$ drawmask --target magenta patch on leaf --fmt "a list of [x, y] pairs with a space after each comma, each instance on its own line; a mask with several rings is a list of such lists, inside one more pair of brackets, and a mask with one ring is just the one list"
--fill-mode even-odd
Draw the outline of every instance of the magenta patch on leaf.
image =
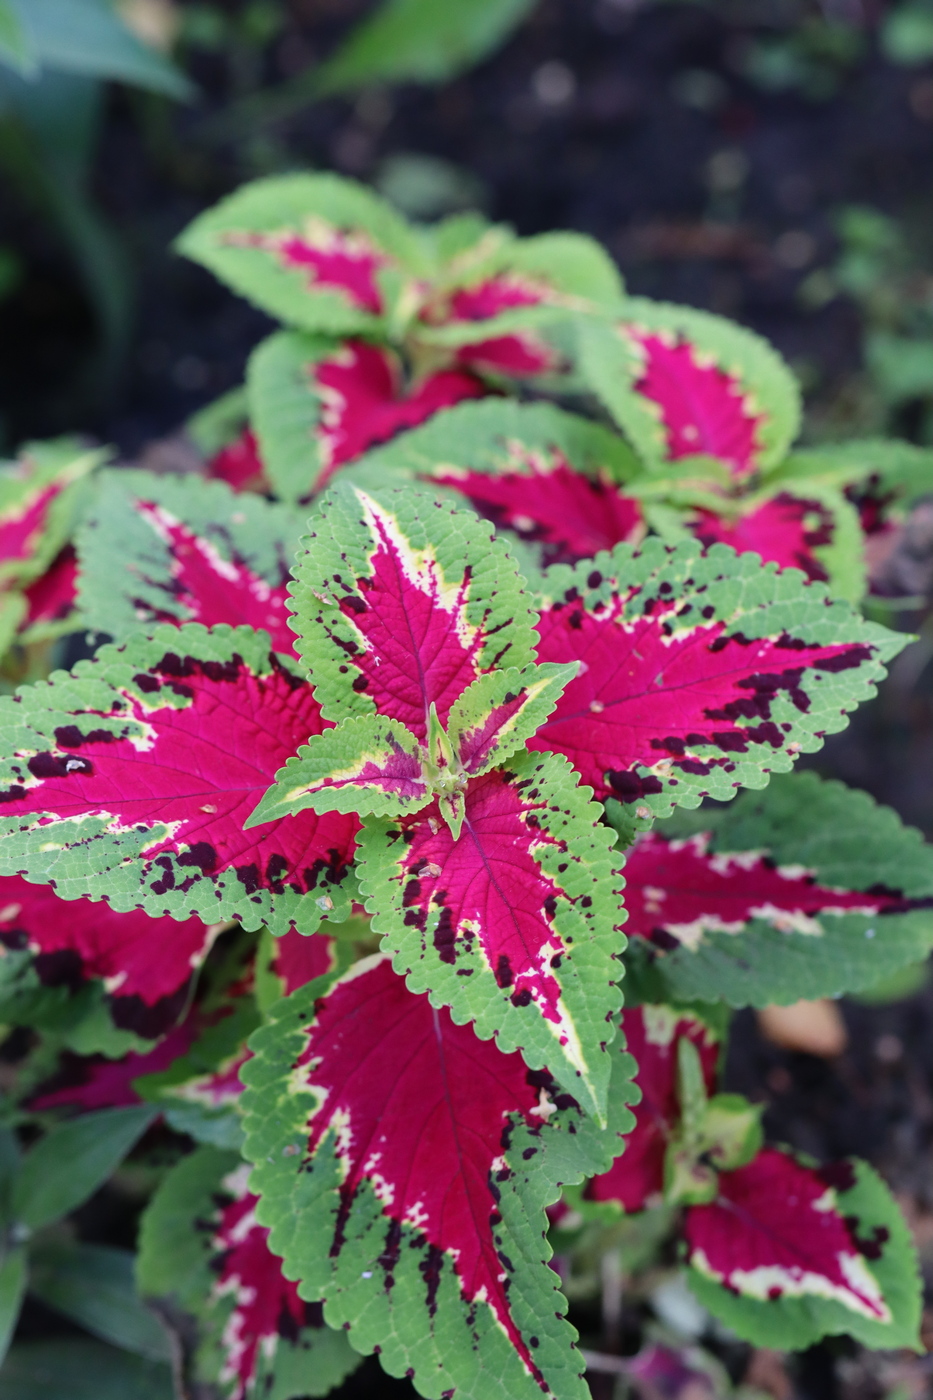
[[[248, 896], [260, 889], [326, 892], [327, 885], [342, 880], [353, 854], [359, 822], [355, 815], [299, 813], [245, 832], [243, 824], [286, 761], [308, 737], [326, 728], [310, 684], [298, 681], [274, 660], [269, 673], [256, 676], [238, 656], [225, 663], [167, 653], [157, 664], [134, 678], [138, 690], [125, 689], [123, 707], [103, 715], [81, 711], [56, 731], [56, 748], [25, 760], [22, 782], [2, 795], [5, 816], [38, 816], [41, 823], [93, 814], [109, 817], [113, 832], [167, 825], [170, 833], [148, 847], [146, 880], [155, 895], [188, 888], [197, 880], [233, 871]], [[152, 743], [145, 747], [99, 726], [102, 718], [145, 724]], [[169, 851], [192, 873], [178, 880]]]
[[651, 939], [663, 947], [685, 946], [695, 948], [707, 932], [741, 933], [749, 919], [760, 919], [782, 932], [812, 934], [821, 932], [815, 916], [851, 913], [873, 915], [904, 907], [899, 895], [839, 890], [820, 886], [814, 873], [797, 866], [783, 868], [775, 865], [765, 851], [709, 852], [710, 835], [704, 832], [683, 840], [670, 840], [654, 831], [640, 837], [626, 855], [626, 933]]
[[215, 1298], [232, 1297], [233, 1305], [221, 1336], [225, 1359], [219, 1380], [232, 1385], [231, 1400], [244, 1400], [251, 1391], [261, 1354], [267, 1361], [281, 1337], [295, 1342], [302, 1327], [321, 1324], [313, 1308], [299, 1297], [298, 1283], [284, 1278], [281, 1261], [268, 1247], [269, 1230], [258, 1223], [255, 1213], [259, 1198], [244, 1189], [250, 1171], [245, 1166], [222, 1182], [223, 1190], [234, 1198], [220, 1208], [219, 1221], [211, 1241], [216, 1275]]
[[733, 1292], [765, 1302], [788, 1298], [818, 1297], [832, 1300], [867, 1318], [885, 1323], [891, 1316], [881, 1291], [838, 1208], [835, 1191], [816, 1173], [779, 1150], [765, 1149], [748, 1165], [720, 1175], [717, 1201], [688, 1209], [684, 1229], [690, 1265]]
[[[516, 376], [528, 376], [554, 371], [559, 365], [559, 355], [540, 337], [525, 330], [494, 337], [461, 347], [457, 352], [458, 363], [484, 371]], [[479, 322], [492, 319], [509, 311], [539, 305], [554, 298], [549, 288], [514, 275], [505, 274], [489, 279], [473, 287], [457, 290], [451, 298], [443, 322]]]
[[313, 1154], [328, 1131], [335, 1135], [335, 1149], [343, 1163], [342, 1213], [337, 1217], [332, 1256], [342, 1248], [341, 1227], [361, 1186], [368, 1180], [386, 1216], [385, 1248], [378, 1260], [389, 1289], [402, 1246], [399, 1225], [408, 1225], [423, 1239], [427, 1257], [423, 1266], [426, 1311], [433, 1315], [442, 1268], [453, 1269], [466, 1302], [485, 1300], [531, 1370], [534, 1364], [512, 1317], [507, 1293], [512, 1264], [497, 1251], [494, 1226], [500, 1221], [494, 1176], [503, 1169], [502, 1139], [511, 1115], [521, 1115], [530, 1125], [540, 1124], [542, 1090], [529, 1082], [542, 1076], [528, 1071], [519, 1053], [502, 1054], [493, 1041], [478, 1041], [469, 1025], [456, 1026], [446, 1008], [433, 1009], [427, 995], [413, 995], [385, 958], [360, 964], [319, 1003], [298, 1068], [321, 1099], [309, 1122], [309, 1151]]
[[532, 853], [544, 846], [559, 847], [559, 839], [540, 826], [536, 813], [546, 808], [547, 800], [536, 788], [519, 785], [500, 769], [469, 781], [466, 791], [466, 811], [460, 836], [456, 841], [440, 814], [437, 802], [415, 815], [400, 818], [397, 823], [406, 843], [401, 869], [406, 923], [424, 930], [430, 913], [441, 912], [432, 936], [434, 947], [441, 961], [454, 965], [460, 952], [477, 946], [501, 987], [510, 989], [513, 1004], [521, 1007], [533, 1002], [544, 1018], [560, 1026], [560, 984], [554, 973], [567, 949], [554, 924], [557, 907], [566, 897], [559, 883], [543, 871]]
[[26, 617], [22, 625], [23, 629], [39, 623], [52, 623], [61, 621], [68, 617], [74, 609], [77, 597], [77, 563], [75, 549], [69, 545], [62, 550], [44, 574], [24, 589], [28, 607]]
[[828, 574], [813, 552], [815, 548], [831, 543], [833, 535], [833, 520], [829, 511], [817, 501], [797, 498], [787, 493], [781, 493], [756, 509], [731, 522], [706, 509], [698, 511], [692, 526], [697, 538], [707, 547], [717, 542], [726, 544], [738, 551], [755, 551], [766, 562], [775, 562], [780, 568], [795, 567], [802, 570], [810, 580], [826, 581]]
[[223, 480], [235, 491], [264, 491], [268, 489], [264, 465], [259, 453], [258, 441], [251, 429], [245, 429], [236, 439], [222, 448], [208, 461], [205, 474], [208, 478]]
[[28, 1103], [35, 1112], [63, 1108], [72, 1108], [82, 1113], [135, 1105], [143, 1101], [134, 1087], [134, 1081], [144, 1076], [163, 1072], [189, 1051], [200, 1029], [199, 1021], [192, 1016], [168, 1032], [151, 1051], [130, 1053], [118, 1060], [110, 1060], [101, 1055], [79, 1056], [67, 1051], [63, 1054], [59, 1070]]
[[[702, 775], [721, 765], [728, 773], [731, 758], [762, 745], [778, 751], [787, 738], [772, 717], [772, 704], [782, 694], [803, 714], [811, 704], [802, 682], [807, 668], [835, 672], [862, 664], [873, 652], [863, 644], [810, 645], [788, 637], [749, 639], [737, 632], [727, 636], [723, 622], [698, 620], [692, 627], [684, 627], [678, 616], [681, 603], [671, 597], [650, 599], [642, 616], [622, 618], [634, 592], [626, 598], [614, 594], [599, 612], [589, 611], [578, 598], [558, 603], [542, 613], [538, 626], [540, 662], [583, 661], [581, 673], [566, 686], [553, 713], [529, 743], [529, 748], [564, 753], [599, 797], [613, 796], [628, 802], [662, 789], [658, 776], [639, 777], [637, 766]], [[720, 751], [720, 756], [700, 757], [694, 751], [704, 745]]]
[[309, 290], [336, 293], [347, 305], [377, 315], [382, 314], [383, 302], [376, 275], [380, 268], [390, 261], [361, 231], [344, 231], [319, 218], [308, 219], [300, 232], [229, 234], [227, 243], [259, 249], [271, 253], [284, 268], [300, 270], [304, 274]]
[[662, 1192], [664, 1181], [664, 1161], [669, 1138], [680, 1122], [680, 1107], [677, 1090], [678, 1042], [686, 1037], [697, 1047], [708, 1093], [714, 1090], [719, 1046], [709, 1028], [694, 1017], [665, 1006], [644, 1005], [623, 1010], [622, 1025], [627, 1051], [634, 1056], [639, 1068], [633, 1080], [642, 1092], [641, 1102], [633, 1106], [635, 1126], [627, 1136], [625, 1150], [607, 1171], [591, 1179], [584, 1194], [595, 1201], [619, 1201], [628, 1213], [642, 1210], [650, 1198]]
[[[294, 655], [294, 635], [288, 626], [287, 596], [287, 577], [275, 586], [239, 561], [225, 559], [207, 539], [196, 534], [161, 506], [139, 500], [135, 509], [171, 551], [171, 594], [173, 602], [183, 604], [189, 611], [188, 619], [210, 627], [223, 623], [233, 626], [245, 625], [268, 631], [274, 651]], [[177, 620], [171, 613], [158, 613], [154, 620], [173, 622]]]
[[293, 930], [275, 940], [272, 969], [283, 981], [286, 996], [309, 982], [330, 972], [334, 962], [334, 939], [323, 934], [303, 935]]
[[501, 529], [510, 529], [527, 541], [541, 545], [544, 564], [573, 563], [614, 547], [619, 542], [638, 542], [646, 530], [639, 502], [623, 494], [613, 483], [573, 471], [559, 453], [550, 467], [531, 463], [531, 471], [508, 472], [496, 477], [476, 472], [450, 470], [432, 477], [435, 482], [461, 492], [476, 511]]
[[634, 386], [637, 393], [657, 404], [666, 437], [668, 457], [673, 460], [700, 453], [712, 455], [729, 464], [735, 477], [743, 478], [756, 471], [763, 418], [752, 411], [739, 381], [716, 366], [687, 341], [672, 341], [669, 336], [628, 327], [626, 333], [643, 352], [642, 374]]
[[332, 357], [317, 363], [312, 373], [322, 401], [321, 422], [321, 450], [322, 472], [314, 486], [317, 491], [323, 487], [333, 470], [401, 432], [419, 425], [439, 411], [465, 400], [483, 396], [487, 391], [475, 376], [454, 368], [431, 374], [412, 387], [403, 387], [398, 359], [390, 352], [362, 341], [349, 341]]
[[436, 704], [439, 720], [445, 726], [452, 706], [470, 683], [483, 671], [478, 661], [487, 638], [481, 627], [471, 625], [466, 616], [472, 577], [468, 568], [459, 583], [445, 580], [430, 550], [417, 556], [382, 509], [371, 502], [367, 509], [378, 544], [370, 558], [371, 576], [353, 580], [354, 591], [338, 600], [342, 612], [359, 635], [361, 643], [355, 652], [346, 652], [347, 665], [359, 673], [353, 688], [368, 695], [379, 713], [402, 722], [422, 742], [426, 742], [428, 714], [432, 703]]
[[192, 975], [208, 952], [217, 930], [196, 918], [180, 921], [169, 917], [155, 918], [138, 911], [118, 913], [105, 902], [82, 898], [72, 901], [61, 900], [50, 887], [32, 884], [18, 876], [0, 877], [0, 939], [8, 948], [29, 948], [36, 956], [36, 969], [42, 982], [52, 985], [74, 985], [85, 979], [100, 978], [113, 1001], [112, 1012], [117, 1025], [152, 1038], [166, 1029], [181, 1011]]
[[0, 511], [0, 563], [12, 561], [28, 562], [34, 553], [46, 524], [49, 508], [62, 489], [64, 483], [55, 483], [35, 490], [23, 499]]

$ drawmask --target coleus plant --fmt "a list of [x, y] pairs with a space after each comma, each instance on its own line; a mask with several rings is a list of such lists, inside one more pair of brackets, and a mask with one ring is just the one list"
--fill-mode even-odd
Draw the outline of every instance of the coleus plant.
[[[53, 550], [68, 544], [75, 612], [93, 654], [0, 701], [1, 1018], [37, 1038], [20, 1073], [16, 1119], [46, 1130], [62, 1114], [136, 1113], [178, 1158], [144, 1217], [138, 1285], [177, 1336], [185, 1383], [237, 1400], [327, 1393], [367, 1351], [426, 1395], [585, 1397], [584, 1368], [545, 1234], [572, 1251], [573, 1219], [662, 1207], [680, 1220], [690, 1282], [706, 1306], [742, 1338], [791, 1348], [842, 1330], [880, 1347], [915, 1344], [918, 1284], [904, 1224], [868, 1166], [815, 1166], [761, 1141], [757, 1110], [715, 1090], [725, 1008], [859, 990], [923, 956], [932, 944], [930, 850], [885, 808], [792, 768], [869, 696], [903, 641], [837, 599], [857, 594], [832, 562], [843, 520], [884, 525], [896, 485], [907, 501], [928, 461], [905, 445], [865, 444], [787, 455], [797, 427], [796, 390], [774, 353], [728, 323], [628, 299], [601, 249], [574, 235], [523, 240], [472, 217], [415, 230], [367, 191], [333, 177], [291, 177], [252, 186], [199, 220], [180, 245], [285, 323], [252, 354], [245, 389], [214, 409], [208, 480], [100, 470]], [[781, 474], [835, 490], [831, 539], [800, 541], [812, 524], [782, 500]], [[595, 391], [620, 427], [508, 393]], [[794, 1193], [768, 1255], [753, 1227], [776, 1195]], [[758, 492], [762, 539], [732, 527]], [[10, 1332], [23, 1287], [17, 1274], [5, 1316]]]
[[643, 1093], [624, 1153], [554, 1212], [558, 1245], [573, 1250], [573, 1233], [597, 1202], [633, 1213], [665, 1206], [677, 1208], [676, 1223], [691, 1285], [701, 1300], [740, 1336], [761, 1346], [805, 1347], [827, 1333], [845, 1332], [871, 1345], [914, 1345], [918, 1320], [915, 1254], [907, 1229], [887, 1188], [866, 1163], [846, 1160], [820, 1166], [783, 1148], [762, 1145], [761, 1108], [734, 1094], [716, 1093], [721, 1046], [715, 1029], [700, 1013], [656, 1003], [623, 1012], [625, 1041], [639, 1065], [636, 1081]]

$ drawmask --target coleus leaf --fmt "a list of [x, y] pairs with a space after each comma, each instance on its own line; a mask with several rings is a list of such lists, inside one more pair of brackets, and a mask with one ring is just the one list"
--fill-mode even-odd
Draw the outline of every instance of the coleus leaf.
[[18, 460], [0, 464], [0, 584], [27, 583], [41, 576], [65, 544], [83, 502], [85, 480], [102, 462], [106, 454], [100, 451], [87, 451], [66, 440], [30, 445], [24, 448]]
[[[286, 590], [290, 563], [298, 543], [300, 524], [290, 510], [252, 495], [237, 495], [224, 483], [155, 475], [151, 473], [122, 471], [104, 475], [96, 502], [77, 535], [80, 561], [79, 599], [83, 617], [89, 626], [119, 640], [159, 622], [200, 622], [208, 626], [223, 623], [267, 629], [275, 651], [292, 653], [294, 638], [287, 625]], [[114, 540], [121, 542], [118, 554], [109, 543]]]
[[65, 1050], [55, 1074], [40, 1084], [27, 1105], [35, 1111], [68, 1108], [83, 1112], [92, 1112], [104, 1108], [136, 1105], [144, 1101], [134, 1084], [138, 1078], [165, 1071], [189, 1050], [197, 1034], [198, 1024], [193, 1015], [168, 1031], [151, 1050], [130, 1052], [118, 1059], [110, 1059], [101, 1054], [81, 1055]]
[[644, 298], [626, 300], [623, 320], [615, 324], [594, 319], [580, 322], [582, 371], [593, 389], [597, 392], [650, 468], [695, 455], [713, 457], [726, 464], [737, 482], [780, 464], [798, 432], [800, 420], [800, 393], [791, 372], [770, 345], [746, 329], [709, 313]]
[[9, 949], [30, 948], [40, 978], [46, 985], [75, 985], [83, 979], [100, 978], [107, 992], [115, 1025], [153, 1039], [171, 1025], [184, 1006], [192, 976], [208, 952], [221, 925], [209, 926], [196, 917], [181, 921], [168, 917], [154, 918], [138, 910], [119, 913], [104, 902], [81, 898], [66, 905], [53, 891], [16, 876], [0, 876], [0, 940]]
[[622, 286], [615, 266], [597, 242], [580, 234], [561, 232], [520, 239], [506, 237], [502, 229], [490, 230], [439, 269], [436, 288], [428, 290], [412, 336], [435, 347], [455, 347], [458, 362], [485, 373], [518, 377], [534, 376], [563, 368], [562, 358], [542, 331], [568, 314], [591, 311], [620, 303]]
[[697, 1050], [707, 1094], [714, 1092], [720, 1048], [715, 1029], [693, 1012], [665, 1005], [647, 1004], [625, 1008], [621, 1018], [625, 1045], [639, 1066], [633, 1080], [641, 1092], [641, 1100], [634, 1106], [635, 1126], [626, 1139], [625, 1151], [616, 1158], [609, 1170], [592, 1178], [585, 1187], [584, 1198], [597, 1202], [618, 1201], [628, 1213], [641, 1211], [663, 1192], [665, 1159], [671, 1135], [682, 1116], [678, 1090], [678, 1054], [681, 1040], [688, 1039]]
[[325, 716], [336, 720], [348, 715], [377, 713], [403, 723], [422, 744], [426, 739], [431, 704], [445, 726], [453, 704], [476, 677], [502, 666], [524, 667], [531, 659], [532, 619], [515, 564], [489, 529], [466, 512], [454, 512], [427, 493], [410, 489], [381, 492], [379, 499], [345, 484], [334, 488], [313, 520], [314, 530], [305, 540], [290, 589], [296, 613], [297, 650], [312, 671], [316, 694]]
[[181, 1161], [162, 1182], [143, 1218], [137, 1269], [139, 1291], [161, 1304], [160, 1313], [176, 1320], [181, 1312], [188, 1325], [175, 1327], [187, 1375], [230, 1400], [261, 1394], [269, 1400], [285, 1400], [326, 1395], [358, 1365], [359, 1359], [342, 1333], [323, 1326], [320, 1304], [306, 1304], [299, 1295], [298, 1285], [283, 1276], [281, 1262], [268, 1248], [268, 1230], [256, 1222], [256, 1197], [248, 1191], [249, 1169], [235, 1153], [204, 1147]]
[[742, 794], [730, 808], [678, 813], [664, 830], [640, 837], [626, 855], [627, 935], [652, 940], [654, 964], [673, 995], [681, 999], [724, 1000], [733, 1006], [779, 1004], [861, 990], [925, 956], [933, 943], [933, 849], [890, 809], [877, 806], [869, 796], [808, 772], [776, 777], [763, 792]]
[[391, 814], [423, 807], [433, 795], [423, 768], [423, 748], [403, 724], [379, 715], [357, 715], [313, 738], [289, 760], [246, 824], [254, 827], [286, 814], [304, 810]]
[[75, 614], [77, 602], [77, 561], [74, 547], [68, 544], [59, 553], [45, 572], [22, 590], [28, 606], [21, 627], [26, 642], [56, 635], [79, 624]]
[[324, 727], [311, 687], [290, 674], [270, 651], [263, 632], [190, 624], [182, 628], [157, 627], [151, 638], [134, 637], [122, 647], [104, 646], [93, 659], [0, 702], [3, 795], [0, 873], [24, 873], [32, 882], [53, 883], [59, 896], [104, 898], [120, 913], [137, 907], [157, 916], [199, 917], [210, 923], [236, 918], [252, 929], [264, 922], [281, 932], [293, 924], [312, 933], [323, 915], [347, 901], [341, 890], [352, 858], [357, 821], [351, 816], [303, 814], [270, 823], [255, 833], [244, 833], [243, 823], [284, 762], [308, 736]]
[[775, 494], [758, 493], [740, 502], [723, 503], [723, 511], [701, 507], [693, 517], [690, 528], [705, 546], [719, 541], [739, 550], [754, 550], [764, 561], [801, 569], [810, 580], [827, 580], [833, 596], [858, 603], [866, 591], [866, 572], [862, 529], [855, 506], [834, 487], [812, 482], [798, 494], [782, 491]]
[[833, 530], [833, 518], [821, 503], [781, 492], [734, 519], [706, 510], [698, 511], [691, 528], [697, 537], [706, 547], [720, 541], [739, 551], [751, 550], [782, 568], [793, 567], [801, 569], [811, 581], [828, 579], [827, 572], [814, 550], [831, 542]]
[[717, 1200], [688, 1209], [684, 1229], [690, 1283], [700, 1300], [741, 1337], [759, 1346], [801, 1349], [827, 1334], [847, 1333], [871, 1347], [919, 1347], [918, 1334], [921, 1300], [916, 1254], [906, 1224], [881, 1179], [864, 1162], [844, 1161], [821, 1168], [806, 1167], [788, 1153], [768, 1147], [744, 1168], [720, 1174]]
[[312, 738], [282, 770], [248, 822], [250, 827], [306, 807], [322, 812], [331, 810], [393, 816], [425, 807], [435, 793], [435, 782], [447, 767], [468, 777], [481, 775], [519, 749], [553, 709], [564, 683], [575, 674], [575, 665], [563, 666], [532, 666], [485, 673], [470, 684], [450, 710], [449, 734], [440, 733], [442, 756], [432, 754], [430, 732], [424, 746], [400, 722], [377, 715], [357, 715]]
[[455, 838], [437, 801], [420, 812], [391, 821], [366, 818], [360, 842], [360, 882], [374, 926], [414, 992], [429, 990], [434, 1003], [448, 1005], [456, 1022], [472, 1021], [478, 1037], [494, 1036], [504, 1052], [519, 1048], [534, 1069], [545, 1065], [589, 1112], [604, 1114], [610, 1069], [611, 1021], [621, 1002], [617, 958], [626, 942], [619, 931], [624, 916], [617, 893], [620, 883], [598, 809], [566, 763], [553, 755], [522, 755], [466, 784], [462, 828]]
[[390, 205], [356, 182], [331, 175], [299, 174], [267, 178], [249, 184], [197, 218], [176, 242], [179, 251], [212, 270], [219, 278], [262, 309], [300, 329], [342, 336], [379, 331], [390, 303], [383, 274], [405, 270], [411, 275], [423, 271], [423, 255], [415, 235]]
[[544, 563], [573, 562], [622, 541], [637, 542], [645, 531], [641, 504], [619, 487], [639, 470], [637, 460], [622, 438], [600, 425], [543, 403], [527, 404], [495, 399], [460, 405], [381, 448], [374, 449], [350, 470], [353, 479], [366, 488], [384, 486], [387, 471], [432, 482], [467, 499], [476, 512], [532, 547]]
[[287, 501], [305, 498], [322, 489], [335, 470], [375, 445], [387, 441], [462, 400], [480, 397], [487, 391], [476, 376], [454, 368], [429, 374], [406, 386], [400, 358], [390, 350], [353, 339], [335, 348], [333, 341], [296, 332], [279, 332], [261, 344], [250, 358], [248, 374], [250, 412], [272, 488]]
[[[201, 1140], [203, 1129], [214, 1131], [240, 1096], [239, 1068], [248, 1054], [244, 1042], [260, 1020], [252, 990], [252, 962], [243, 963], [244, 945], [242, 938], [229, 947], [201, 979], [193, 1003], [150, 1050], [137, 1044], [129, 1053], [74, 1053], [66, 1048], [52, 1077], [32, 1091], [29, 1104], [35, 1110], [66, 1106], [84, 1112], [102, 1107], [152, 1102], [172, 1120], [178, 1109], [195, 1111], [179, 1129]], [[236, 1120], [236, 1142], [226, 1145], [239, 1145], [241, 1134]]]
[[882, 667], [904, 644], [893, 632], [865, 622], [844, 603], [831, 603], [821, 585], [804, 585], [798, 575], [764, 566], [751, 554], [736, 554], [717, 544], [703, 557], [693, 543], [670, 548], [651, 538], [640, 554], [625, 545], [572, 569], [555, 565], [541, 585], [538, 660], [582, 662], [581, 673], [566, 686], [555, 710], [530, 742], [531, 747], [565, 753], [598, 797], [615, 796], [661, 815], [675, 803], [694, 807], [702, 796], [731, 797], [738, 786], [763, 786], [768, 773], [786, 771], [800, 753], [818, 750], [825, 735], [845, 726], [847, 712], [872, 692]]
[[378, 1348], [382, 1366], [390, 1375], [409, 1375], [421, 1394], [435, 1398], [452, 1389], [467, 1398], [560, 1396], [562, 1400], [585, 1400], [587, 1393], [556, 1276], [547, 1269], [543, 1208], [557, 1197], [560, 1186], [604, 1165], [632, 1120], [625, 1106], [631, 1061], [616, 1049], [609, 1132], [600, 1132], [569, 1096], [557, 1093], [546, 1071], [530, 1071], [519, 1056], [502, 1052], [408, 989], [385, 957], [359, 961], [343, 978], [302, 988], [270, 1013], [270, 1023], [253, 1037], [254, 1057], [244, 1071], [249, 1157], [257, 1163], [249, 1185], [262, 1196], [257, 1214], [307, 1300], [324, 1299], [324, 1318], [363, 1353]]
[[239, 492], [261, 492], [269, 488], [265, 464], [260, 456], [259, 445], [255, 434], [251, 428], [244, 428], [231, 440], [211, 455], [206, 465], [205, 474], [208, 479], [223, 481], [233, 490]]

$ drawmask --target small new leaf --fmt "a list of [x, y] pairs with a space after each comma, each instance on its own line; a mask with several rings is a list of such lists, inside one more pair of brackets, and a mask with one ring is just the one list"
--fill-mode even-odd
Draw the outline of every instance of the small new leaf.
[[420, 809], [430, 800], [433, 792], [424, 774], [424, 749], [402, 723], [379, 716], [360, 715], [344, 720], [339, 726], [312, 737], [276, 776], [276, 781], [243, 825], [248, 829], [309, 808], [318, 812], [355, 812], [361, 815], [394, 815]]
[[527, 742], [552, 712], [565, 686], [578, 672], [578, 665], [572, 662], [564, 665], [546, 664], [493, 672], [474, 681], [452, 707], [448, 727], [451, 742], [463, 771], [471, 776], [477, 776], [502, 763]]

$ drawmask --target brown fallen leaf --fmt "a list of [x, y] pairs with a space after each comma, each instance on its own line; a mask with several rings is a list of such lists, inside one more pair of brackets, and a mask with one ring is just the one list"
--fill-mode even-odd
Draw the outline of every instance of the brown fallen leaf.
[[848, 1042], [847, 1030], [838, 1006], [834, 1001], [824, 1000], [800, 1001], [788, 1006], [766, 1006], [757, 1012], [759, 1029], [765, 1038], [784, 1049], [803, 1052], [823, 1058], [832, 1058], [844, 1052]]

